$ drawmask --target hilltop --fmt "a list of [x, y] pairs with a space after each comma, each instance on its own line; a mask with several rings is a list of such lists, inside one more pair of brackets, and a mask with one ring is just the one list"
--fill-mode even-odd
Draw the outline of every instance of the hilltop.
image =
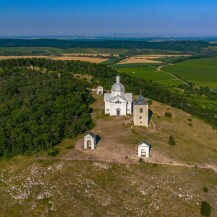
[[[41, 153], [36, 156], [28, 157], [20, 156], [0, 161], [1, 169], [1, 216], [57, 216], [61, 215], [68, 216], [155, 216], [199, 216], [201, 203], [205, 201], [209, 203], [212, 209], [211, 216], [215, 216], [217, 209], [215, 202], [216, 195], [216, 171], [207, 168], [216, 169], [217, 164], [216, 157], [216, 132], [212, 128], [196, 118], [189, 119], [190, 115], [181, 111], [160, 103], [154, 102], [151, 106], [153, 113], [152, 123], [148, 129], [137, 127], [132, 128], [131, 117], [116, 118], [103, 115], [102, 110], [102, 96], [95, 96], [96, 100], [93, 106], [95, 127], [93, 131], [101, 136], [101, 140], [98, 145], [96, 151], [83, 151], [80, 137], [71, 140], [67, 139], [57, 146], [61, 152], [55, 157], [48, 157], [45, 153]], [[152, 144], [151, 159], [140, 163], [136, 158], [137, 142], [144, 138]], [[167, 143], [170, 133], [174, 136], [177, 145], [171, 148]], [[169, 111], [173, 118], [167, 118], [164, 114]], [[204, 187], [208, 188], [208, 194], [203, 191]], [[124, 140], [121, 139], [120, 135], [124, 135]], [[192, 121], [192, 126], [187, 125]], [[165, 162], [169, 165], [161, 165]], [[201, 132], [206, 131], [205, 135]]]

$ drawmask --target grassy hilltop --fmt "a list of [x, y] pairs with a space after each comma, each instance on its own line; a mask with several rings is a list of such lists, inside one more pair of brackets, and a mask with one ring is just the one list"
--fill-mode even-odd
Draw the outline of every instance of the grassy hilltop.
[[[0, 59], [16, 58], [12, 60], [0, 60], [0, 186], [0, 216], [8, 217], [13, 216], [73, 216], [106, 217], [123, 216], [190, 217], [201, 216], [201, 212], [211, 217], [215, 217], [217, 212], [216, 200], [217, 196], [217, 137], [216, 128], [217, 124], [216, 61], [215, 47], [207, 42], [173, 42], [151, 43], [147, 42], [99, 41], [76, 42], [64, 40], [0, 40]], [[122, 117], [110, 117], [104, 114], [103, 96], [98, 96], [90, 91], [98, 85], [102, 85], [105, 91], [109, 91], [117, 73], [121, 73], [121, 81], [125, 86], [127, 92], [132, 92], [134, 96], [141, 94], [148, 98], [152, 115], [149, 128], [132, 126], [132, 116]], [[83, 150], [83, 136], [88, 129], [101, 136], [96, 151]], [[152, 145], [151, 159], [137, 160], [137, 144], [144, 139]], [[173, 137], [173, 143], [168, 141]], [[88, 63], [96, 62], [101, 64]]]

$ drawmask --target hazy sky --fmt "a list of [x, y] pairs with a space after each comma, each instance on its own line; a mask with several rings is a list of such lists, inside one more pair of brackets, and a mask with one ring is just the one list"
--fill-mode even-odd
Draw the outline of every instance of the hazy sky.
[[0, 36], [21, 35], [83, 35], [87, 34], [94, 35], [117, 34], [132, 34], [171, 35], [217, 35], [217, 0], [27, 0], [0, 0]]

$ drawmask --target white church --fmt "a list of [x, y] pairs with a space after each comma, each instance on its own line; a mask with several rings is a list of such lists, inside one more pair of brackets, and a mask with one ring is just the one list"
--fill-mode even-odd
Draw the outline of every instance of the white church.
[[125, 93], [125, 89], [124, 85], [120, 83], [120, 76], [116, 76], [116, 83], [114, 84], [113, 85], [111, 89], [111, 93], [106, 93], [104, 94], [105, 110], [105, 114], [110, 114], [110, 116], [124, 116], [132, 114], [132, 93]]

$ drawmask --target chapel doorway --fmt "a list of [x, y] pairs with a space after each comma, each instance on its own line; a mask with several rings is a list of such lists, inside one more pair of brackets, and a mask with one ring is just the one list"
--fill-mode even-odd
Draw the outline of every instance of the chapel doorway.
[[141, 151], [141, 156], [146, 156], [146, 151], [147, 150], [143, 149]]
[[116, 110], [116, 115], [119, 116], [120, 116], [120, 109], [118, 107]]
[[91, 144], [92, 144], [90, 140], [88, 140], [87, 143], [87, 148], [91, 148]]

